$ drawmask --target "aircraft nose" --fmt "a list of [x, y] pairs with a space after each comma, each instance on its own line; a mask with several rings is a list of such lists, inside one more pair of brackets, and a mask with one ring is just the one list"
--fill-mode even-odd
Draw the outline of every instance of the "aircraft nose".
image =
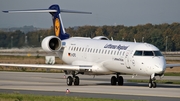
[[157, 64], [155, 65], [156, 69], [154, 70], [156, 70], [156, 74], [163, 74], [165, 70], [165, 64], [164, 63], [162, 64]]
[[166, 68], [166, 62], [164, 58], [165, 57], [160, 57], [156, 58], [153, 58], [154, 63], [154, 67], [155, 69], [154, 70], [156, 71], [153, 71], [157, 74], [163, 74]]

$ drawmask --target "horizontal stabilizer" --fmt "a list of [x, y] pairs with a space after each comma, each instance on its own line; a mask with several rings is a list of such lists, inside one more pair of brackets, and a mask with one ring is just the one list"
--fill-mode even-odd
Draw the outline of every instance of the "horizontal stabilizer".
[[69, 13], [77, 13], [88, 14], [92, 14], [92, 12], [85, 12], [79, 11], [67, 10], [61, 9], [60, 12]]
[[41, 13], [46, 12], [57, 12], [57, 10], [45, 9], [31, 9], [27, 10], [12, 10], [2, 11], [5, 13], [37, 13], [35, 12], [39, 13], [43, 12]]
[[[2, 11], [5, 13], [40, 13], [53, 12], [57, 12], [57, 10], [49, 9], [30, 9], [28, 10], [12, 10]], [[75, 13], [88, 14], [93, 14], [90, 12], [77, 11], [69, 10], [61, 9], [60, 12], [67, 13]]]

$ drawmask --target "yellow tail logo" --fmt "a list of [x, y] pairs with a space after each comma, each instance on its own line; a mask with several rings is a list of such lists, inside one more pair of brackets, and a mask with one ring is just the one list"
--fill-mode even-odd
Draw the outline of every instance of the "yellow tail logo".
[[56, 18], [54, 23], [54, 27], [55, 35], [58, 36], [59, 36], [60, 32], [60, 22], [58, 18]]

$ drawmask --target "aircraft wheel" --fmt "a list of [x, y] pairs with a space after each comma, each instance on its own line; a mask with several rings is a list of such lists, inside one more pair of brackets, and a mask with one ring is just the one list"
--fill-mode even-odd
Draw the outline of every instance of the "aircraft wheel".
[[112, 76], [111, 79], [111, 85], [116, 85], [117, 79], [115, 76]]
[[153, 86], [153, 85], [150, 81], [149, 83], [149, 88], [152, 88]]
[[157, 84], [156, 86], [156, 82], [153, 82], [152, 85], [153, 88], [156, 88]]
[[155, 81], [155, 77], [153, 80], [151, 76], [150, 75], [149, 84], [149, 88], [156, 88], [157, 85]]
[[118, 83], [118, 85], [123, 85], [124, 81], [123, 77], [121, 76], [119, 76], [117, 81]]
[[74, 81], [74, 85], [79, 85], [80, 81], [78, 76], [75, 76]]
[[73, 79], [71, 76], [68, 76], [67, 81], [67, 85], [70, 86], [72, 85]]

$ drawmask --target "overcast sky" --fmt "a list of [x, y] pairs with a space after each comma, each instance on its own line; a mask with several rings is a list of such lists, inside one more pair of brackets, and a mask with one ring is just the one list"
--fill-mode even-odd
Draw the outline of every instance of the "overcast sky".
[[[93, 13], [94, 14], [89, 15], [79, 14], [67, 14], [63, 13], [62, 16], [63, 22], [65, 27], [81, 26], [86, 25], [94, 25], [98, 26], [107, 25], [117, 25], [134, 26], [140, 24], [144, 24], [148, 23], [157, 24], [168, 23], [170, 24], [174, 22], [180, 22], [180, 0], [1, 0], [0, 3], [0, 11], [4, 10], [21, 9], [38, 9], [49, 8], [50, 5], [55, 4], [59, 4], [62, 9], [66, 9], [84, 11], [89, 11]], [[50, 28], [52, 25], [51, 15], [47, 13], [20, 13], [6, 14], [2, 12], [0, 12], [0, 28], [13, 27], [21, 27], [26, 25], [28, 26], [32, 25], [36, 27], [45, 28]]]

